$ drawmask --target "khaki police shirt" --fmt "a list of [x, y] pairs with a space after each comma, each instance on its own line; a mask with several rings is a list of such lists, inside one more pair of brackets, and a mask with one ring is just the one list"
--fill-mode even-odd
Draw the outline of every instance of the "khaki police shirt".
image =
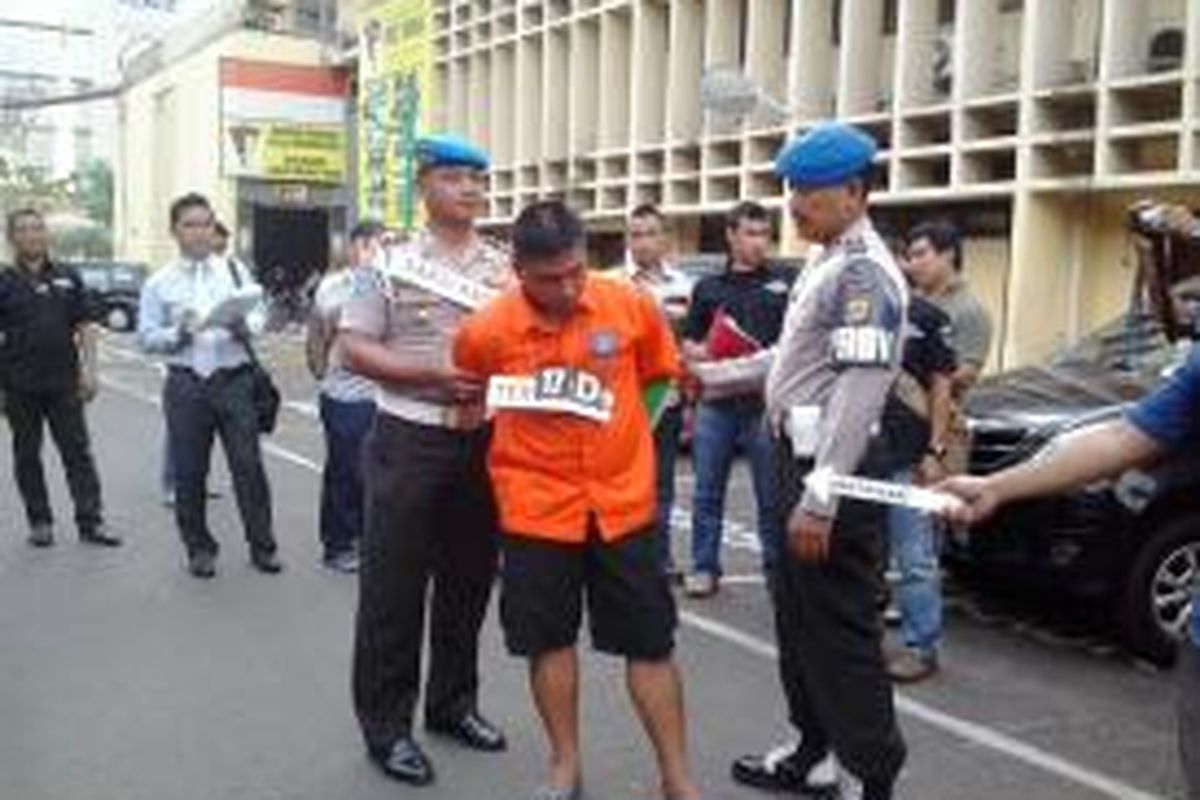
[[[828, 468], [838, 474], [853, 475], [866, 452], [872, 433], [877, 431], [889, 389], [898, 374], [909, 297], [905, 282], [888, 248], [865, 216], [809, 263], [793, 287], [775, 359], [766, 382], [767, 416], [775, 430], [784, 431], [795, 409], [803, 410], [807, 419], [815, 419], [814, 469]], [[836, 515], [837, 501], [821, 502], [807, 490], [800, 503], [805, 510], [828, 519]]]
[[[388, 274], [382, 263], [374, 268], [356, 272], [352, 295], [342, 311], [339, 329], [360, 334], [384, 343], [392, 352], [414, 368], [450, 368], [453, 364], [451, 350], [454, 336], [471, 309]], [[491, 289], [502, 290], [513, 283], [509, 254], [494, 242], [479, 237], [463, 251], [449, 252], [427, 230], [399, 247], [405, 252], [399, 254], [432, 263], [441, 268], [454, 271]], [[451, 406], [453, 401], [435, 389], [401, 386], [380, 382], [377, 400], [381, 411], [403, 417], [405, 400]]]

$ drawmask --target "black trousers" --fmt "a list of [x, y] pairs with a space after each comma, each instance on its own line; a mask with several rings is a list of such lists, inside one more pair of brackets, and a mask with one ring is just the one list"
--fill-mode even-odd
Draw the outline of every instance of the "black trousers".
[[[781, 679], [793, 725], [799, 730], [806, 748], [834, 752], [842, 764], [861, 780], [891, 786], [904, 763], [906, 751], [895, 717], [892, 686], [886, 673], [881, 649], [882, 629], [877, 609], [878, 567], [883, 548], [886, 514], [882, 506], [843, 499], [836, 519], [829, 561], [820, 565], [805, 564], [786, 551], [772, 583]], [[789, 514], [801, 497], [804, 478], [812, 464], [793, 458], [789, 439], [777, 439], [772, 453], [780, 513]], [[870, 454], [859, 474], [879, 477], [869, 466], [875, 459]]]
[[52, 524], [53, 519], [41, 457], [44, 429], [47, 425], [60, 455], [75, 508], [75, 520], [80, 533], [95, 531], [102, 523], [101, 489], [85, 420], [83, 404], [74, 387], [59, 391], [45, 392], [28, 392], [10, 389], [5, 392], [5, 408], [12, 434], [13, 456], [16, 479], [30, 525]]
[[495, 505], [486, 469], [487, 432], [461, 432], [410, 423], [380, 411], [365, 445], [366, 507], [353, 671], [353, 692], [356, 711], [368, 749], [385, 751], [398, 737], [409, 735], [420, 690], [427, 594], [432, 583], [429, 671], [425, 696], [425, 723], [452, 722], [476, 709], [478, 686], [478, 638], [496, 572], [497, 528]]
[[1180, 644], [1179, 660], [1176, 666], [1178, 697], [1178, 742], [1181, 764], [1189, 800], [1200, 800], [1200, 648], [1189, 639]]
[[251, 372], [245, 368], [219, 371], [205, 379], [186, 369], [171, 367], [164, 389], [164, 406], [176, 483], [175, 514], [182, 540], [189, 555], [201, 552], [217, 553], [219, 546], [207, 527], [206, 488], [214, 439], [219, 436], [225, 453], [247, 542], [252, 550], [266, 553], [275, 551], [270, 490], [262, 458], [259, 433], [253, 401]]

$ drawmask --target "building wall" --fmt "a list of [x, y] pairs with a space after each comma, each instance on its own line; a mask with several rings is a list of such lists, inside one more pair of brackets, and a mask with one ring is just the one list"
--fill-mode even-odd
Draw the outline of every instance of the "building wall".
[[221, 175], [219, 63], [223, 57], [271, 60], [280, 63], [321, 64], [322, 46], [312, 40], [236, 29], [125, 90], [119, 101], [119, 144], [115, 210], [116, 220], [116, 251], [122, 257], [160, 265], [176, 253], [169, 231], [168, 208], [173, 198], [190, 191], [202, 192], [212, 201], [219, 217], [236, 230], [236, 181]]
[[[502, 226], [530, 199], [560, 195], [573, 204], [598, 231], [610, 228], [637, 202], [658, 201], [682, 229], [747, 197], [781, 208], [784, 191], [771, 174], [771, 159], [787, 137], [828, 116], [839, 116], [868, 130], [881, 142], [879, 207], [905, 207], [907, 216], [937, 216], [965, 201], [987, 201], [1009, 209], [1013, 227], [1006, 235], [973, 236], [968, 246], [967, 275], [996, 319], [1000, 335], [992, 365], [1012, 366], [1041, 358], [1120, 310], [1128, 300], [1132, 275], [1122, 223], [1126, 204], [1145, 195], [1200, 199], [1200, 106], [1200, 0], [757, 0], [435, 0], [441, 126], [471, 135], [492, 151], [494, 162], [489, 223]], [[761, 108], [744, 118], [714, 117], [701, 107], [700, 74], [717, 65], [733, 66], [752, 78], [786, 108], [784, 117]], [[1182, 64], [1150, 62], [1150, 37], [1165, 28], [1178, 28], [1187, 34]], [[803, 247], [784, 225], [783, 248], [792, 253]]]

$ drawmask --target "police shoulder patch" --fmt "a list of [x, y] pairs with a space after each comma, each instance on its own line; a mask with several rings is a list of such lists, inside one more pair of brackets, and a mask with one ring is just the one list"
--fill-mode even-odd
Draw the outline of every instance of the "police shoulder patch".
[[864, 323], [871, 317], [872, 309], [872, 303], [870, 297], [852, 297], [845, 302], [842, 315], [844, 323], [850, 325], [856, 325]]

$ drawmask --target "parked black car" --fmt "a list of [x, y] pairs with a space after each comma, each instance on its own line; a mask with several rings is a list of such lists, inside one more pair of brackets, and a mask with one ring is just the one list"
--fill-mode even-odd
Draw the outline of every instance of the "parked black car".
[[78, 270], [90, 297], [106, 327], [116, 331], [129, 331], [136, 327], [140, 290], [147, 277], [148, 269], [145, 265], [127, 262], [90, 261], [72, 264]]
[[[1113, 615], [1124, 641], [1132, 651], [1158, 663], [1169, 663], [1188, 619], [1193, 589], [1200, 584], [1200, 460], [1189, 454], [1144, 471], [1137, 470], [1073, 493], [1011, 505], [968, 536], [961, 532], [949, 536], [946, 559], [952, 568], [1000, 579], [1009, 587], [1032, 588], [1051, 597], [1099, 604]], [[966, 407], [973, 434], [971, 472], [983, 475], [1039, 455], [1075, 429], [1122, 414], [1129, 404], [1148, 393], [1185, 358], [1190, 342], [1169, 343], [1158, 318], [1145, 314], [1132, 314], [1100, 330], [1045, 366], [1017, 369], [979, 382]]]

